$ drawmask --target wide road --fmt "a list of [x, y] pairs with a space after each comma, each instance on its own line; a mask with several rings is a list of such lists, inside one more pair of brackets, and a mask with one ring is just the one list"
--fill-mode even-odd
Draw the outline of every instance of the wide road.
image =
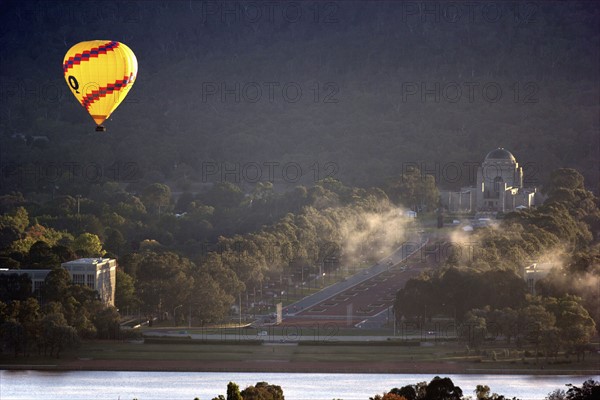
[[418, 237], [412, 242], [407, 242], [398, 248], [390, 255], [369, 268], [358, 273], [344, 281], [337, 283], [286, 307], [284, 311], [284, 325], [309, 325], [316, 322], [320, 324], [332, 323], [345, 326], [354, 326], [364, 320], [385, 312], [393, 304], [396, 292], [399, 288], [403, 287], [407, 280], [420, 274], [427, 263], [423, 256], [423, 248], [428, 244], [428, 237]]
[[285, 343], [292, 344], [301, 341], [336, 342], [353, 342], [386, 341], [392, 338], [398, 340], [417, 340], [433, 342], [440, 342], [455, 337], [454, 326], [448, 323], [448, 329], [434, 332], [425, 331], [415, 326], [399, 329], [395, 335], [338, 335], [338, 325], [330, 324], [325, 325], [305, 326], [288, 325], [282, 326], [272, 326], [261, 328], [240, 329], [238, 333], [217, 334], [197, 333], [199, 329], [185, 330], [151, 330], [144, 332], [144, 336], [155, 336], [188, 337], [198, 340], [234, 342], [241, 340], [260, 340], [266, 343]]

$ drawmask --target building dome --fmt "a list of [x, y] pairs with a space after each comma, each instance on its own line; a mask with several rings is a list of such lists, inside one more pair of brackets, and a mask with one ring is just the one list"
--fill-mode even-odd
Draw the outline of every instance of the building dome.
[[485, 159], [486, 161], [491, 160], [508, 160], [516, 163], [516, 160], [514, 156], [508, 151], [503, 148], [498, 148], [488, 153]]

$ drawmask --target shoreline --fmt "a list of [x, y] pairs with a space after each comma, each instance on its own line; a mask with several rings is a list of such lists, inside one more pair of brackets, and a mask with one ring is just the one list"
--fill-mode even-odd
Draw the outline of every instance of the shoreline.
[[593, 375], [598, 374], [598, 370], [570, 369], [530, 368], [472, 368], [472, 365], [462, 365], [458, 363], [413, 362], [409, 365], [400, 363], [385, 362], [377, 363], [370, 362], [357, 365], [350, 365], [346, 362], [294, 362], [275, 360], [271, 361], [263, 360], [238, 362], [234, 361], [205, 362], [169, 360], [151, 361], [143, 360], [75, 360], [71, 361], [63, 361], [57, 364], [0, 364], [0, 370], [13, 371], [59, 371], [63, 372], [86, 371], [157, 372], [183, 372], [222, 373], [226, 372], [237, 373], [252, 372], [275, 373], [300, 373], [365, 374], [398, 374], [465, 375], [553, 375], [574, 376]]

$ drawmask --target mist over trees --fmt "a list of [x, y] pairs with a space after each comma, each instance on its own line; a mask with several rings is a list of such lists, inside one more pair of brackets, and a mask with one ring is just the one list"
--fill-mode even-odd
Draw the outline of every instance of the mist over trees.
[[[600, 270], [598, 241], [600, 208], [598, 198], [584, 188], [583, 176], [573, 169], [559, 169], [551, 173], [551, 179], [543, 189], [549, 196], [541, 207], [506, 214], [498, 228], [485, 228], [471, 235], [455, 234], [443, 269], [429, 272], [410, 280], [398, 291], [395, 302], [396, 319], [414, 320], [421, 324], [438, 314], [453, 318], [460, 335], [469, 344], [478, 347], [487, 335], [495, 338], [502, 337], [509, 343], [533, 342], [549, 356], [563, 350], [579, 355], [584, 353], [587, 345], [600, 328], [598, 289]], [[551, 262], [555, 268], [536, 285], [536, 296], [531, 296], [522, 276], [522, 268], [534, 261]]]

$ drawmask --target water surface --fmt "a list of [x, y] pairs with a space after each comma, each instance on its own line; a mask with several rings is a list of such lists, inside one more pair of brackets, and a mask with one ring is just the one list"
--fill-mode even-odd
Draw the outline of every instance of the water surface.
[[[0, 400], [63, 400], [68, 399], [137, 400], [193, 400], [196, 396], [201, 400], [209, 400], [220, 394], [226, 395], [226, 386], [229, 381], [235, 381], [242, 389], [259, 381], [265, 381], [282, 387], [286, 400], [330, 400], [334, 399], [353, 400], [365, 400], [374, 395], [393, 388], [424, 381], [430, 382], [434, 375], [428, 374], [338, 374], [316, 373], [217, 373], [193, 372], [71, 371], [67, 372], [33, 371], [0, 371]], [[460, 386], [465, 396], [472, 395], [477, 384], [486, 384], [495, 392], [510, 398], [514, 396], [524, 400], [542, 400], [548, 393], [569, 383], [579, 385], [587, 380], [598, 376], [564, 376], [550, 375], [546, 376], [516, 375], [441, 375], [450, 377], [456, 385]]]

